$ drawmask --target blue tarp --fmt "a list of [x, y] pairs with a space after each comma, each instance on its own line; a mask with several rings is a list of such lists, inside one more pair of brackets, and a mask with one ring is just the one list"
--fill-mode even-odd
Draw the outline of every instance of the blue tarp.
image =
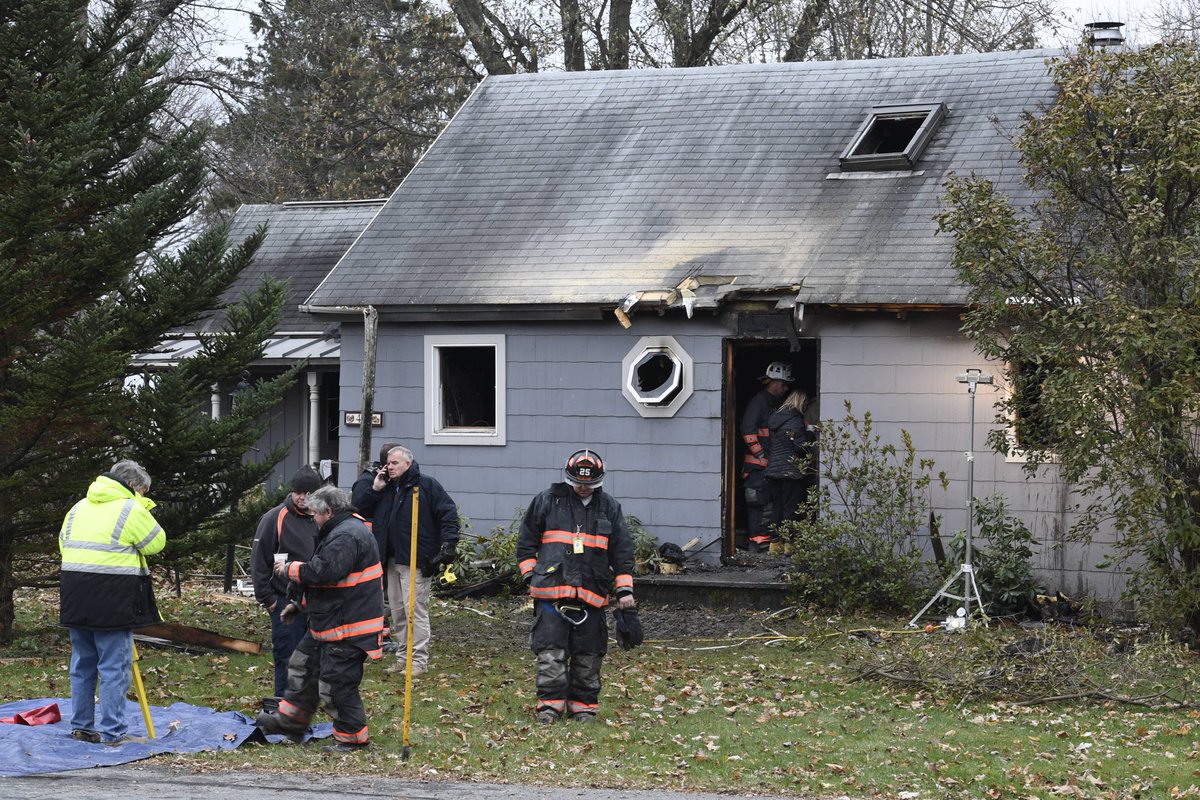
[[[70, 726], [71, 702], [69, 698], [41, 698], [11, 702], [0, 706], [0, 718], [52, 703], [57, 703], [62, 717], [61, 723], [45, 725], [0, 724], [0, 776], [5, 777], [123, 764], [166, 752], [181, 753], [220, 749], [234, 749], [247, 740], [264, 741], [251, 717], [236, 711], [223, 711], [177, 702], [167, 707], [149, 706], [157, 737], [144, 743], [131, 742], [116, 747], [73, 740]], [[129, 733], [144, 736], [146, 731], [139, 703], [127, 700], [126, 718], [129, 722]], [[332, 734], [331, 723], [323, 723], [310, 729], [308, 738], [323, 738]], [[277, 742], [284, 738], [270, 735], [267, 740]]]

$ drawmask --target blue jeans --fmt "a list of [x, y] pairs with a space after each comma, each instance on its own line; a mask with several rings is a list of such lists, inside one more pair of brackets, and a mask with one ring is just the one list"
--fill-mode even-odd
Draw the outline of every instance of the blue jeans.
[[[106, 741], [125, 735], [128, 727], [125, 719], [126, 697], [132, 674], [132, 657], [133, 643], [131, 630], [95, 630], [69, 627], [72, 649], [70, 667], [71, 695], [72, 704], [71, 725], [73, 730], [96, 731]], [[95, 696], [98, 677], [99, 681], [100, 718], [98, 727], [95, 718]]]
[[280, 615], [289, 602], [287, 596], [277, 595], [274, 611], [270, 612], [272, 635], [272, 652], [274, 664], [274, 696], [283, 697], [287, 688], [287, 674], [289, 658], [307, 632], [307, 615], [302, 613], [289, 624], [281, 621]]

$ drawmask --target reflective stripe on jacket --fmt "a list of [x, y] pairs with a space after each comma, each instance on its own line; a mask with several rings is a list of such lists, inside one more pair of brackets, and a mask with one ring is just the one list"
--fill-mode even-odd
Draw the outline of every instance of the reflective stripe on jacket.
[[768, 420], [781, 403], [783, 398], [774, 396], [765, 387], [752, 398], [744, 410], [739, 428], [739, 432], [747, 450], [743, 457], [743, 476], [750, 471], [766, 468], [768, 462], [769, 438]]
[[162, 551], [166, 543], [166, 534], [151, 513], [154, 502], [138, 495], [118, 480], [102, 474], [91, 485], [85, 498], [74, 505], [66, 515], [58, 537], [61, 556], [60, 622], [66, 626], [102, 629], [121, 629], [159, 621], [149, 582], [149, 568], [145, 557]]
[[309, 632], [317, 641], [341, 641], [360, 647], [373, 659], [381, 658], [382, 652], [383, 614], [383, 574], [374, 537], [360, 518], [348, 511], [336, 515], [320, 528], [315, 551], [308, 562], [289, 561], [287, 577], [302, 587]]
[[601, 489], [596, 490], [586, 507], [568, 484], [559, 483], [535, 497], [523, 520], [518, 538], [516, 553], [521, 574], [530, 579], [530, 594], [538, 600], [579, 600], [593, 607], [605, 607], [611, 593], [633, 592], [633, 543], [619, 503]]

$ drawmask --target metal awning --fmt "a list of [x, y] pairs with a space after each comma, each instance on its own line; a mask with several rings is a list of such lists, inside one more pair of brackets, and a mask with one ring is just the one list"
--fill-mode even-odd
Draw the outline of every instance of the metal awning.
[[[340, 360], [340, 341], [321, 333], [296, 332], [292, 333], [279, 333], [266, 340], [263, 355], [251, 363], [251, 366], [286, 366], [299, 361], [307, 361], [311, 364], [338, 364]], [[133, 361], [135, 365], [151, 369], [171, 367], [198, 353], [201, 348], [201, 341], [196, 334], [185, 334], [164, 341], [152, 351], [134, 356]]]

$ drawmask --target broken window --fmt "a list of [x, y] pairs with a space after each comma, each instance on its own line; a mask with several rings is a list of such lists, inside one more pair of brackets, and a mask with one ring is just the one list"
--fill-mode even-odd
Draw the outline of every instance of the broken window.
[[426, 336], [426, 443], [431, 444], [505, 444], [504, 339], [503, 335], [479, 336]]
[[945, 114], [945, 105], [941, 103], [923, 104], [875, 106], [839, 159], [842, 171], [887, 170], [910, 170], [914, 168]]
[[672, 336], [643, 337], [629, 352], [623, 361], [624, 382], [621, 390], [626, 398], [643, 417], [656, 417], [673, 416], [692, 393], [692, 359]]
[[632, 388], [641, 400], [648, 405], [665, 405], [676, 396], [682, 388], [682, 365], [667, 348], [654, 348], [644, 352], [633, 365]]
[[1052, 450], [1057, 442], [1057, 432], [1042, 407], [1045, 383], [1054, 368], [1052, 359], [1036, 362], [1032, 360], [1015, 362], [1010, 369], [1013, 397], [1013, 433], [1017, 450], [1035, 449], [1042, 450]]

